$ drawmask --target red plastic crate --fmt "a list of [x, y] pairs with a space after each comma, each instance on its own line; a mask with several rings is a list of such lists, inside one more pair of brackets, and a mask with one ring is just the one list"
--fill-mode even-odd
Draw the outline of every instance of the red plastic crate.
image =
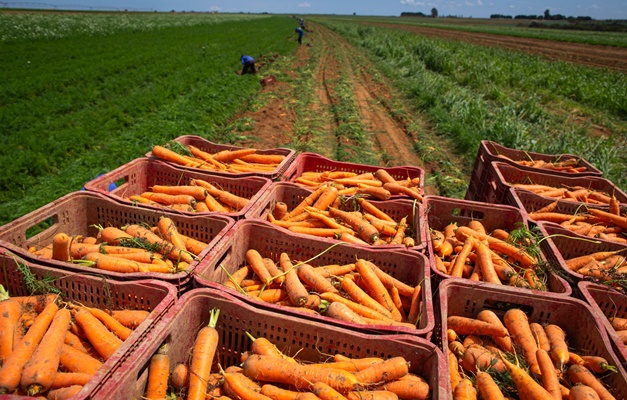
[[542, 234], [546, 238], [540, 243], [543, 248], [543, 252], [552, 266], [573, 285], [577, 285], [579, 281], [587, 279], [583, 275], [569, 269], [566, 265], [565, 260], [576, 257], [602, 251], [626, 250], [627, 246], [618, 243], [596, 238], [592, 239], [588, 237], [579, 235], [557, 224], [548, 222], [539, 222], [537, 224]]
[[[242, 177], [247, 176], [258, 176], [267, 178], [273, 180], [277, 180], [281, 178], [294, 159], [296, 152], [295, 150], [284, 148], [277, 148], [273, 149], [258, 149], [256, 154], [271, 155], [281, 155], [285, 156], [284, 160], [271, 172], [259, 172], [241, 173], [235, 174], [227, 172], [211, 171], [210, 172], [217, 175]], [[191, 135], [182, 135], [173, 140], [185, 145], [192, 145], [203, 151], [213, 154], [225, 150], [237, 150], [244, 149], [244, 147], [215, 143], [199, 136]], [[177, 165], [179, 167], [206, 173], [210, 171], [202, 169]], [[155, 158], [150, 151], [147, 156], [154, 159]]]
[[[519, 209], [509, 206], [492, 204], [434, 196], [425, 196], [424, 205], [426, 211], [424, 220], [428, 224], [427, 229], [435, 229], [441, 231], [449, 224], [453, 222], [460, 226], [464, 226], [473, 220], [481, 222], [489, 233], [498, 228], [510, 231], [523, 226], [528, 227], [526, 218]], [[547, 282], [548, 291], [567, 296], [573, 292], [567, 281], [549, 270]], [[469, 281], [463, 278], [454, 278], [437, 270], [433, 256], [434, 252], [430, 239], [428, 245], [428, 253], [431, 259], [431, 275], [439, 282], [446, 279], [452, 279]], [[528, 289], [514, 288], [531, 294], [538, 291]], [[493, 286], [500, 286], [484, 282], [474, 284]]]
[[[150, 190], [152, 186], [157, 185], [175, 186], [188, 184], [193, 179], [200, 179], [208, 182], [235, 195], [249, 199], [249, 203], [241, 210], [236, 212], [218, 214], [236, 219], [244, 218], [249, 211], [253, 209], [255, 204], [272, 182], [268, 178], [252, 176], [242, 177], [215, 175], [208, 172], [198, 172], [176, 167], [164, 162], [147, 158], [139, 158], [124, 165], [85, 184], [85, 189], [103, 194], [125, 204], [149, 208], [159, 212], [164, 210], [187, 215], [197, 215], [216, 214], [215, 212], [205, 213], [176, 211], [163, 207], [125, 200], [130, 196], [137, 195]], [[108, 190], [110, 183], [114, 183], [118, 186], [112, 191]]]
[[[151, 279], [123, 282], [105, 279], [101, 276], [91, 276], [63, 271], [25, 260], [5, 249], [0, 249], [0, 264], [4, 273], [0, 273], [0, 284], [6, 288], [11, 296], [30, 296], [18, 268], [18, 262], [23, 266], [28, 267], [36, 279], [47, 279], [48, 283], [62, 291], [64, 299], [92, 307], [107, 309], [124, 309], [145, 310], [151, 312], [146, 320], [139, 325], [116, 352], [104, 363], [102, 367], [72, 400], [77, 400], [94, 398], [93, 393], [101, 388], [110, 377], [115, 375], [119, 369], [121, 361], [133, 354], [136, 347], [151, 341], [149, 336], [159, 321], [174, 304], [177, 298], [177, 289], [169, 283]], [[32, 397], [12, 395], [0, 395], [0, 398], [8, 400], [18, 400]]]
[[[423, 217], [423, 207], [421, 203], [416, 202], [404, 199], [398, 199], [394, 200], [372, 200], [372, 203], [396, 221], [400, 221], [403, 217], [407, 217], [407, 223], [411, 230], [416, 245], [411, 249], [418, 251], [423, 251], [426, 247], [426, 232], [423, 225], [419, 222]], [[256, 209], [250, 212], [248, 216], [252, 219], [260, 219], [266, 221], [268, 213], [273, 210], [274, 206], [277, 202], [284, 202], [287, 206], [288, 210], [292, 210], [296, 206], [312, 192], [293, 183], [285, 182], [274, 182], [267, 190], [265, 196], [257, 202]], [[398, 249], [404, 249], [407, 247], [400, 245], [389, 245], [375, 246], [370, 245], [362, 247], [373, 248]], [[347, 201], [340, 206], [340, 210], [351, 211], [355, 210], [353, 201]], [[338, 240], [327, 238], [319, 238], [330, 243], [338, 243]], [[303, 237], [311, 238], [314, 236], [302, 235]], [[290, 231], [285, 228], [279, 228], [285, 231]]]
[[[160, 216], [167, 215], [173, 220], [181, 233], [209, 244], [199, 256], [199, 260], [203, 259], [217, 242], [235, 224], [233, 219], [218, 215], [197, 215], [191, 216], [171, 213], [121, 204], [98, 193], [83, 191], [69, 194], [5, 225], [0, 228], [0, 245], [27, 259], [52, 267], [73, 272], [97, 275], [119, 280], [158, 279], [166, 281], [177, 287], [179, 291], [184, 291], [192, 285], [191, 272], [196, 268], [198, 261], [193, 262], [187, 271], [175, 273], [122, 273], [99, 270], [71, 263], [36, 257], [27, 250], [32, 246], [40, 248], [51, 243], [57, 233], [64, 232], [70, 235], [96, 236], [98, 232], [97, 225], [119, 227], [129, 224], [145, 224], [152, 226], [157, 224]], [[41, 226], [48, 226], [36, 234], [30, 237], [30, 231]]]
[[[382, 168], [391, 175], [395, 180], [404, 180], [408, 178], [420, 178], [420, 185], [419, 183], [420, 194], [424, 194], [424, 169], [413, 166], [384, 167], [335, 161], [315, 153], [306, 152], [298, 155], [286, 172], [283, 179], [285, 181], [293, 182], [305, 172], [316, 172], [339, 171], [353, 172], [358, 174], [369, 173], [373, 173]], [[400, 195], [393, 195], [392, 198], [409, 198], [408, 196]]]
[[[486, 182], [492, 180], [493, 173], [491, 163], [495, 161], [499, 161], [514, 166], [522, 171], [533, 172], [543, 172], [558, 176], [582, 177], [585, 176], [601, 176], [602, 172], [584, 159], [578, 156], [567, 154], [562, 154], [556, 155], [537, 153], [514, 149], [503, 146], [495, 142], [483, 139], [480, 143], [469, 185], [466, 195], [466, 200], [483, 201], [487, 201], [484, 192]], [[574, 158], [578, 160], [577, 166], [585, 166], [588, 171], [579, 173], [569, 173], [535, 168], [520, 165], [512, 161], [519, 161], [538, 160], [549, 162], [556, 162], [562, 159], [569, 159]], [[499, 156], [500, 154], [514, 160], [511, 161]]]
[[492, 166], [494, 173], [493, 179], [489, 180], [484, 191], [487, 197], [487, 202], [500, 203], [504, 203], [513, 184], [519, 183], [526, 184], [537, 184], [551, 186], [558, 188], [565, 187], [573, 187], [578, 186], [593, 190], [604, 192], [608, 194], [614, 193], [617, 199], [621, 203], [627, 203], [627, 194], [617, 187], [611, 181], [604, 178], [594, 176], [578, 177], [570, 177], [558, 176], [540, 172], [535, 172], [525, 171], [505, 163], [501, 162], [494, 162]]
[[527, 314], [530, 323], [535, 322], [542, 324], [556, 324], [564, 330], [569, 348], [579, 354], [601, 356], [617, 367], [618, 372], [606, 375], [602, 380], [618, 400], [627, 398], [627, 375], [612, 347], [603, 324], [589, 305], [580, 300], [548, 293], [535, 293], [531, 296], [506, 287], [480, 287], [458, 280], [446, 280], [439, 287], [439, 313], [437, 318], [439, 325], [435, 331], [436, 339], [442, 350], [447, 351], [446, 336], [448, 316], [459, 316], [475, 318], [479, 312], [485, 309], [492, 310], [501, 318], [508, 309], [519, 308]]
[[[389, 333], [400, 332], [429, 338], [434, 325], [428, 262], [426, 256], [416, 252], [399, 252], [375, 250], [349, 245], [337, 245], [332, 247], [326, 242], [312, 238], [306, 238], [278, 228], [264, 221], [242, 220], [237, 223], [233, 229], [199, 265], [194, 276], [194, 286], [219, 288], [255, 305], [288, 315], [292, 315], [362, 331], [369, 331], [381, 333]], [[248, 249], [256, 249], [262, 256], [278, 261], [281, 253], [286, 252], [294, 261], [305, 261], [317, 257], [308, 263], [313, 266], [354, 263], [357, 259], [362, 258], [370, 261], [395, 278], [411, 286], [423, 284], [421, 318], [416, 329], [394, 326], [367, 326], [340, 321], [318, 314], [302, 312], [292, 308], [280, 306], [256, 300], [221, 285], [228, 277], [224, 269], [230, 274], [247, 264], [245, 254]]]
[[254, 337], [264, 337], [270, 340], [285, 354], [307, 362], [325, 362], [333, 354], [340, 354], [353, 358], [376, 357], [385, 358], [404, 356], [410, 363], [410, 372], [418, 374], [426, 380], [432, 389], [431, 399], [435, 400], [448, 398], [445, 391], [447, 375], [443, 362], [443, 355], [435, 345], [422, 339], [407, 335], [371, 335], [347, 330], [329, 325], [259, 309], [217, 290], [206, 288], [192, 290], [181, 297], [177, 303], [153, 331], [152, 340], [145, 342], [129, 357], [123, 361], [121, 371], [97, 393], [94, 399], [120, 400], [137, 399], [144, 395], [150, 358], [164, 342], [167, 346], [171, 368], [181, 362], [187, 363], [198, 330], [207, 323], [210, 311], [215, 308], [220, 310], [217, 327], [219, 335], [219, 342], [214, 363], [214, 372], [218, 371], [218, 363], [223, 367], [240, 364], [241, 353], [250, 349], [251, 342], [246, 331]]
[[614, 350], [621, 360], [623, 367], [627, 366], [627, 346], [621, 340], [616, 333], [608, 319], [612, 317], [627, 318], [627, 295], [619, 292], [607, 286], [581, 280], [578, 284], [579, 291], [585, 301], [587, 302], [600, 318], [613, 345]]

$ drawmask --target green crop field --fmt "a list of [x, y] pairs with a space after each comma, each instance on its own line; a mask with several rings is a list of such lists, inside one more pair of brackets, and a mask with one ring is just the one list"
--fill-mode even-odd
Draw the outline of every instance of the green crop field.
[[262, 60], [264, 55], [291, 52], [296, 44], [289, 40], [294, 23], [287, 17], [268, 17], [241, 15], [119, 15], [79, 14], [70, 16], [59, 14], [0, 14], [1, 41], [0, 46], [0, 126], [1, 137], [0, 162], [5, 172], [0, 176], [0, 223], [5, 223], [72, 191], [81, 189], [85, 182], [148, 152], [152, 146], [184, 134], [198, 134], [220, 142], [230, 142], [223, 129], [231, 117], [254, 98], [260, 87], [256, 77], [235, 75], [240, 68], [239, 57], [244, 52]]

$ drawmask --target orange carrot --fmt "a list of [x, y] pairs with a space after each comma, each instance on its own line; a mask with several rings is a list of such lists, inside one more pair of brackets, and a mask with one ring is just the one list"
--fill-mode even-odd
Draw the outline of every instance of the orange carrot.
[[340, 393], [330, 386], [322, 382], [317, 382], [313, 385], [312, 390], [315, 395], [322, 400], [346, 400], [346, 398]]
[[139, 225], [132, 224], [125, 227], [125, 232], [139, 239], [159, 247], [159, 253], [167, 256], [174, 261], [181, 260], [189, 263], [193, 263], [193, 257], [183, 249], [178, 248], [171, 243], [161, 238], [150, 230]]
[[81, 385], [71, 385], [71, 386], [50, 390], [47, 394], [46, 399], [51, 400], [69, 400], [76, 395], [82, 390], [83, 386]]
[[484, 370], [491, 369], [499, 373], [505, 372], [505, 367], [501, 361], [493, 354], [488, 350], [479, 344], [473, 343], [466, 348], [462, 357], [460, 364], [466, 371], [475, 372], [478, 370]]
[[394, 303], [388, 291], [372, 268], [368, 264], [365, 260], [361, 259], [355, 263], [357, 273], [359, 273], [361, 281], [367, 293], [380, 304], [391, 313], [392, 320], [401, 321], [402, 319], [400, 312]]
[[529, 400], [543, 400], [552, 399], [551, 394], [530, 376], [525, 370], [501, 357], [501, 358], [507, 369], [518, 391], [519, 397]]
[[547, 351], [542, 348], [538, 348], [536, 352], [536, 357], [541, 375], [542, 386], [549, 392], [554, 400], [562, 400], [561, 391], [559, 385], [559, 379], [552, 361]]
[[538, 345], [538, 347], [548, 352], [550, 351], [550, 343], [548, 337], [547, 337], [543, 327], [537, 323], [530, 323], [529, 325], [531, 329], [533, 335]]
[[223, 387], [226, 395], [230, 398], [234, 399], [249, 400], [272, 400], [271, 398], [260, 393], [261, 389], [258, 384], [240, 372], [228, 372], [224, 371], [222, 374], [224, 378], [224, 383]]
[[260, 392], [261, 394], [270, 398], [274, 400], [295, 400], [300, 393], [295, 391], [284, 389], [274, 385], [268, 384], [264, 384], [261, 388]]
[[189, 381], [189, 370], [188, 366], [184, 363], [178, 363], [172, 370], [170, 377], [170, 382], [173, 388], [178, 391], [182, 390], [183, 388], [187, 388]]
[[351, 391], [346, 394], [346, 398], [349, 400], [398, 400], [398, 397], [395, 393], [384, 390], [360, 390], [358, 391]]
[[207, 389], [207, 384], [211, 371], [213, 361], [219, 340], [217, 330], [215, 329], [220, 311], [217, 309], [212, 309], [210, 315], [208, 324], [197, 333], [195, 342], [192, 351], [192, 358], [190, 366], [190, 376], [187, 400], [204, 400]]
[[602, 357], [598, 356], [581, 356], [583, 361], [583, 365], [593, 373], [602, 374], [606, 373], [609, 371], [613, 372], [617, 372], [616, 367], [610, 365], [606, 359]]
[[208, 193], [210, 195], [220, 202], [232, 207], [237, 210], [241, 210], [249, 204], [249, 199], [238, 196], [231, 193], [225, 190], [220, 189], [216, 187], [210, 183], [206, 181], [198, 179], [191, 180], [191, 185], [197, 185], [205, 189]]
[[540, 375], [536, 354], [538, 347], [530, 328], [527, 316], [521, 309], [510, 309], [505, 314], [503, 318], [503, 322], [509, 333], [512, 339], [512, 341], [520, 347], [529, 366], [530, 371], [537, 375]]
[[163, 146], [155, 145], [152, 149], [152, 154], [156, 157], [163, 160], [182, 165], [187, 166], [198, 167], [201, 163], [194, 163], [185, 157]]
[[101, 322], [85, 307], [80, 307], [73, 315], [77, 324], [84, 332], [88, 340], [100, 355], [106, 360], [117, 351], [118, 348], [122, 345], [122, 341]]
[[[477, 316], [478, 320], [493, 324], [501, 327], [502, 329], [506, 329], [499, 317], [491, 310], [481, 310]], [[513, 352], [513, 347], [511, 337], [508, 335], [500, 337], [493, 336], [492, 338], [500, 349], [507, 352]]]
[[232, 161], [238, 158], [242, 157], [256, 153], [256, 149], [249, 148], [249, 149], [225, 150], [218, 152], [213, 155], [213, 159], [220, 162], [227, 162]]
[[556, 362], [559, 369], [561, 369], [567, 362], [569, 358], [569, 354], [568, 347], [565, 341], [566, 336], [563, 330], [558, 326], [554, 324], [550, 324], [546, 326], [545, 325], [544, 329], [550, 344], [551, 349], [549, 353], [552, 359]]
[[426, 400], [430, 398], [430, 391], [429, 384], [421, 378], [412, 374], [408, 374], [403, 377], [395, 381], [389, 382], [383, 385], [382, 389], [396, 394], [400, 399], [407, 400]]
[[467, 237], [465, 240], [463, 245], [461, 249], [457, 254], [454, 260], [450, 271], [450, 275], [454, 277], [462, 277], [463, 273], [463, 268], [470, 253], [473, 247], [473, 241], [471, 237]]
[[449, 316], [447, 319], [447, 324], [449, 329], [453, 329], [458, 335], [485, 335], [495, 337], [504, 337], [510, 334], [505, 327], [483, 321], [476, 319], [458, 316]]
[[592, 388], [583, 384], [573, 385], [569, 392], [568, 400], [600, 400], [600, 398], [596, 391]]
[[147, 191], [140, 194], [140, 196], [147, 199], [158, 203], [163, 205], [167, 205], [184, 204], [188, 205], [192, 207], [196, 205], [196, 200], [193, 196], [184, 194], [178, 195], [172, 195], [163, 193], [159, 193], [151, 192]]
[[362, 386], [366, 386], [376, 384], [393, 381], [399, 379], [409, 373], [409, 368], [408, 363], [404, 357], [397, 356], [373, 365], [354, 374], [355, 377]]
[[119, 338], [122, 340], [125, 340], [132, 334], [133, 330], [125, 326], [118, 321], [111, 315], [107, 312], [99, 308], [93, 307], [87, 307], [90, 313], [103, 323], [103, 324]]
[[385, 183], [382, 187], [392, 194], [402, 194], [408, 196], [421, 202], [424, 198], [422, 196], [416, 188], [412, 188], [400, 185], [397, 183]]
[[422, 285], [418, 284], [414, 289], [410, 298], [410, 306], [409, 311], [407, 317], [407, 321], [412, 324], [416, 325], [419, 321], [421, 316], [421, 301]]
[[567, 371], [570, 381], [574, 384], [580, 383], [590, 387], [596, 392], [601, 400], [615, 400], [615, 398], [605, 387], [588, 369], [583, 366], [578, 365], [574, 364], [569, 367]]
[[170, 367], [170, 357], [165, 352], [164, 346], [162, 346], [157, 353], [152, 356], [150, 362], [144, 398], [148, 400], [161, 400], [166, 398], [168, 386], [168, 382]]
[[478, 390], [481, 395], [482, 399], [487, 400], [505, 400], [505, 398], [499, 387], [496, 383], [488, 373], [483, 371], [478, 371], [475, 376]]
[[14, 333], [17, 328], [18, 321], [20, 317], [21, 310], [21, 306], [19, 302], [11, 298], [0, 301], [0, 364], [1, 366], [13, 351], [14, 343]]
[[363, 198], [358, 198], [357, 201], [358, 203], [365, 212], [369, 213], [382, 220], [391, 222], [395, 222], [394, 219], [374, 205], [373, 203]]
[[350, 309], [359, 315], [363, 317], [385, 321], [391, 320], [392, 319], [368, 307], [345, 298], [335, 293], [327, 292], [320, 295], [321, 298], [330, 302], [339, 302], [345, 305]]
[[448, 372], [450, 380], [451, 387], [451, 391], [454, 392], [456, 388], [461, 381], [461, 377], [458, 366], [458, 361], [457, 357], [452, 351], [448, 350], [448, 363], [449, 367]]
[[186, 247], [185, 242], [179, 234], [177, 227], [173, 220], [169, 217], [161, 216], [159, 219], [157, 226], [160, 234], [165, 240], [173, 244], [177, 248], [183, 250], [187, 250]]
[[303, 306], [307, 303], [309, 294], [299, 277], [296, 270], [291, 261], [287, 253], [281, 253], [280, 258], [280, 268], [285, 274], [285, 289], [290, 300], [295, 306]]
[[124, 326], [131, 329], [135, 329], [149, 316], [150, 312], [145, 310], [135, 310], [128, 309], [124, 310], [115, 310], [111, 311], [111, 316], [114, 318]]
[[93, 376], [102, 366], [102, 362], [88, 354], [74, 348], [66, 344], [63, 344], [60, 359], [60, 364], [65, 371], [80, 373], [85, 373]]
[[86, 373], [64, 372], [56, 372], [52, 383], [49, 389], [50, 390], [58, 389], [74, 385], [78, 385], [83, 386], [87, 384], [92, 377], [92, 375]]
[[304, 212], [306, 207], [312, 206], [315, 202], [320, 196], [326, 188], [326, 185], [320, 185], [318, 188], [306, 197], [291, 211], [284, 216], [283, 221], [289, 220], [300, 214]]
[[70, 245], [73, 238], [64, 233], [59, 233], [54, 236], [52, 244], [52, 259], [62, 261], [68, 261], [71, 259], [70, 254]]
[[298, 276], [302, 282], [306, 285], [310, 287], [316, 292], [320, 294], [327, 292], [336, 293], [340, 292], [333, 286], [331, 282], [327, 279], [314, 268], [308, 264], [300, 264], [297, 269]]
[[474, 387], [472, 382], [467, 378], [463, 378], [459, 383], [453, 391], [453, 400], [477, 400], [477, 391]]
[[261, 255], [258, 251], [253, 249], [248, 249], [245, 255], [246, 260], [254, 272], [259, 278], [263, 283], [268, 284], [272, 281], [273, 277], [268, 270], [266, 266], [263, 261], [263, 257]]
[[502, 284], [497, 274], [492, 258], [491, 252], [489, 248], [478, 240], [472, 239], [477, 256], [476, 265], [480, 268], [481, 272], [482, 279], [486, 282], [496, 284]]
[[341, 280], [341, 287], [344, 291], [354, 301], [360, 304], [370, 308], [382, 314], [391, 319], [392, 319], [392, 313], [385, 307], [379, 303], [374, 299], [367, 293], [362, 289], [351, 279], [347, 277]]

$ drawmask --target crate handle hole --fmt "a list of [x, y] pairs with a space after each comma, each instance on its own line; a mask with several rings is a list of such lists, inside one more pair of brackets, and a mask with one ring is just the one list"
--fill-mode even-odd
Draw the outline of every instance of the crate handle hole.
[[29, 239], [35, 236], [48, 229], [52, 226], [58, 223], [58, 215], [54, 215], [41, 221], [38, 223], [26, 229], [25, 234], [26, 239]]

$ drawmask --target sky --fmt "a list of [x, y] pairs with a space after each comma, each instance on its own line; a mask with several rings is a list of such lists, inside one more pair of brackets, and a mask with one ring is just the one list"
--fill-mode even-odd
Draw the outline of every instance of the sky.
[[403, 12], [420, 12], [430, 15], [432, 8], [436, 8], [440, 16], [451, 16], [481, 18], [489, 18], [491, 14], [513, 15], [543, 15], [547, 8], [552, 15], [561, 14], [565, 16], [589, 16], [595, 19], [627, 19], [627, 0], [452, 0], [280, 0], [29, 0], [33, 3], [22, 2], [1, 2], [10, 7], [17, 7], [21, 4], [30, 7], [34, 4], [53, 6], [58, 8], [105, 9], [109, 8], [142, 11], [191, 11], [204, 12], [209, 11], [228, 12], [298, 14], [342, 14], [398, 16]]

